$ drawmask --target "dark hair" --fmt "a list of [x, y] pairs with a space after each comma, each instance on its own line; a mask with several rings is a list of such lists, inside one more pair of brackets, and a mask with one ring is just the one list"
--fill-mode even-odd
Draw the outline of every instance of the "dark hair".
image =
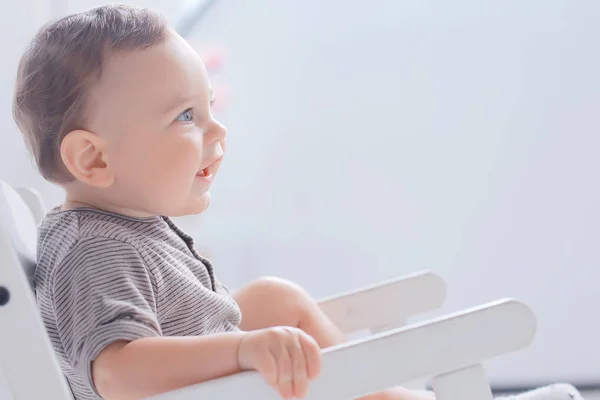
[[19, 63], [13, 107], [13, 116], [42, 175], [47, 179], [58, 183], [67, 182], [73, 179], [61, 160], [60, 151], [61, 142], [68, 133], [76, 129], [83, 129], [86, 123], [88, 96], [91, 86], [99, 81], [106, 58], [113, 52], [143, 49], [161, 42], [167, 37], [167, 20], [160, 14], [149, 10], [121, 5], [108, 5], [65, 17], [42, 27], [34, 37]]

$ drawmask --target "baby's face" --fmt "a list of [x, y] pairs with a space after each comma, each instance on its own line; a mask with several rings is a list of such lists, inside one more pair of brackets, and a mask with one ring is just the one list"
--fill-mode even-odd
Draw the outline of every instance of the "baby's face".
[[140, 51], [125, 52], [111, 56], [104, 68], [100, 82], [91, 94], [90, 105], [94, 112], [90, 127], [93, 132], [103, 137], [107, 144], [107, 164], [115, 176], [115, 182], [108, 190], [115, 205], [139, 212], [160, 215], [176, 216], [199, 213], [206, 209], [210, 201], [210, 187], [224, 153], [225, 127], [215, 120], [211, 112], [212, 92], [204, 66], [196, 52], [177, 34], [171, 33], [165, 42]]

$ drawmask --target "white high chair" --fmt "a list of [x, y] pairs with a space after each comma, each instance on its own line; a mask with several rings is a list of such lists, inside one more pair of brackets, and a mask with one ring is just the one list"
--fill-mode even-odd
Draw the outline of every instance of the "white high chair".
[[[417, 324], [405, 326], [408, 317], [440, 307], [445, 297], [445, 285], [437, 275], [426, 272], [397, 279], [325, 299], [320, 304], [323, 310], [341, 330], [348, 334], [369, 329], [372, 336], [324, 350], [321, 376], [310, 385], [307, 400], [342, 400], [355, 398], [394, 386], [421, 379], [430, 378], [438, 400], [492, 400], [492, 395], [482, 364], [487, 359], [526, 347], [534, 338], [536, 323], [534, 315], [527, 306], [514, 300], [502, 300]], [[40, 399], [63, 400], [72, 399], [72, 395], [60, 370], [39, 315], [31, 288], [36, 256], [36, 226], [46, 212], [40, 196], [28, 189], [17, 190], [0, 181], [0, 371], [4, 376], [14, 400], [33, 400]], [[246, 399], [276, 400], [280, 398], [277, 392], [268, 386], [257, 372], [245, 372], [154, 396], [153, 400]]]

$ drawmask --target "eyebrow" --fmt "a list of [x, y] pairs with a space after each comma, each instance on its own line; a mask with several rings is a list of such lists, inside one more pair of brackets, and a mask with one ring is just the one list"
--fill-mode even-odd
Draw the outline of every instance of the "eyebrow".
[[175, 110], [176, 109], [181, 107], [185, 104], [189, 102], [190, 99], [187, 97], [180, 96], [182, 97], [177, 97], [170, 101], [163, 111], [164, 114], [168, 114]]
[[[169, 102], [167, 107], [165, 107], [163, 114], [167, 114], [173, 111], [178, 108], [180, 108], [185, 104], [190, 102], [190, 97], [184, 96], [180, 96], [173, 99], [173, 100]], [[212, 87], [210, 89], [210, 100], [211, 102], [214, 98], [214, 91]]]

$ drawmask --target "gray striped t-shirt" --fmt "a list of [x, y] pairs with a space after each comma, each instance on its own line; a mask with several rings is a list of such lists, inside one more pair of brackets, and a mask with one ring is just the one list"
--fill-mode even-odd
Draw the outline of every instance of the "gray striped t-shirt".
[[38, 263], [34, 279], [37, 302], [47, 331], [60, 364], [77, 400], [101, 399], [94, 387], [91, 375], [91, 363], [104, 347], [117, 340], [132, 340], [154, 336], [186, 336], [203, 335], [236, 330], [241, 318], [240, 310], [225, 288], [216, 281], [211, 263], [197, 254], [193, 247], [192, 238], [181, 231], [170, 219], [163, 217], [133, 218], [93, 209], [77, 209], [63, 212], [56, 209], [47, 214], [40, 227], [38, 245]]

